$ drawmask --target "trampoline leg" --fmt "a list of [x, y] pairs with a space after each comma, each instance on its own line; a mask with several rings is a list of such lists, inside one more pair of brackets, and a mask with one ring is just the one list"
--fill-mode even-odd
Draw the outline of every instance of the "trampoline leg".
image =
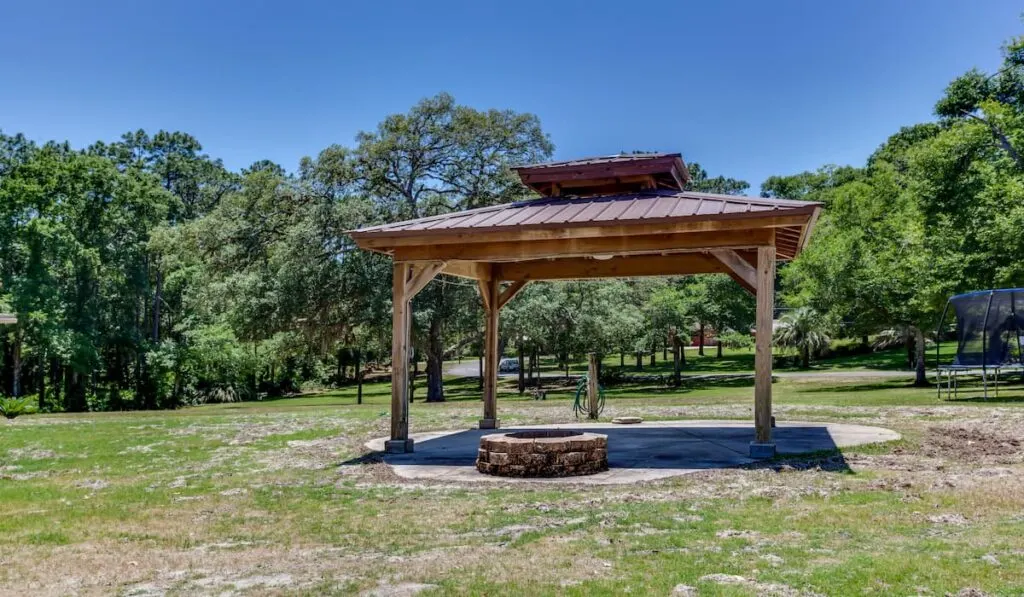
[[996, 369], [994, 373], [995, 387], [995, 398], [998, 398], [999, 370], [1000, 369]]
[[988, 379], [987, 375], [987, 371], [983, 369], [983, 400], [987, 401]]

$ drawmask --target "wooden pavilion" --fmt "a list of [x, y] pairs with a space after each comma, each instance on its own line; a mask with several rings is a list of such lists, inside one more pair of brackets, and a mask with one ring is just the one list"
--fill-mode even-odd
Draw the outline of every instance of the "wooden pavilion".
[[365, 228], [350, 232], [358, 247], [391, 255], [394, 261], [391, 438], [386, 444], [388, 452], [410, 452], [414, 444], [408, 433], [408, 381], [410, 300], [440, 273], [477, 280], [486, 314], [482, 429], [497, 428], [498, 319], [501, 308], [531, 281], [725, 273], [757, 297], [755, 371], [755, 435], [750, 454], [760, 457], [774, 455], [771, 426], [772, 326], [776, 261], [793, 259], [805, 245], [821, 209], [820, 203], [692, 192], [684, 190], [690, 176], [680, 154], [623, 155], [531, 165], [515, 168], [524, 184], [540, 194], [540, 198]]

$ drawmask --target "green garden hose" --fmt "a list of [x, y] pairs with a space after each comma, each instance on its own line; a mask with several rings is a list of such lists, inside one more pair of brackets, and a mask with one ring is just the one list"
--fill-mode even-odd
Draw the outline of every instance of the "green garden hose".
[[[577, 387], [573, 408], [576, 417], [580, 419], [580, 415], [589, 416], [589, 406], [587, 400], [587, 390], [589, 378], [587, 374], [580, 377]], [[598, 383], [598, 415], [603, 412], [605, 404], [605, 392], [602, 386]]]

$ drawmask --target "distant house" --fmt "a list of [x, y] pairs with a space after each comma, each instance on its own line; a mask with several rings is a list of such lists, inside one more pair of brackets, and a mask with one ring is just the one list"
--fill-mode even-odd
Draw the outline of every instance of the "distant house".
[[0, 313], [0, 325], [9, 324], [17, 324], [17, 315], [12, 313]]

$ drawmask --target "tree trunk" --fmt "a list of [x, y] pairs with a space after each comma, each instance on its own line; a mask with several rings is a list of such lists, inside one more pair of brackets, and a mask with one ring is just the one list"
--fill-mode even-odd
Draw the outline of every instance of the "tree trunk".
[[[418, 369], [418, 357], [414, 356], [412, 359], [412, 369], [409, 377], [408, 400], [410, 403], [414, 402], [415, 382], [419, 372]], [[429, 384], [429, 378], [428, 380], [428, 386]]]
[[61, 365], [59, 361], [56, 357], [51, 357], [50, 362], [51, 385], [53, 388], [53, 403], [58, 406], [62, 404], [61, 389], [62, 391], [61, 380]]
[[479, 376], [478, 379], [478, 389], [482, 391], [483, 387], [484, 373], [483, 368], [483, 364], [484, 358], [482, 352], [478, 359]]
[[66, 392], [68, 404], [66, 409], [70, 412], [84, 412], [88, 410], [85, 392], [86, 388], [81, 379], [81, 375], [77, 372], [72, 371], [70, 374], [66, 374], [67, 386]]
[[518, 391], [521, 396], [525, 391], [525, 357], [522, 339], [520, 337], [517, 348], [518, 370]]
[[427, 402], [445, 402], [443, 383], [443, 367], [444, 349], [442, 339], [441, 318], [435, 315], [432, 319], [428, 334], [426, 355], [427, 379]]
[[37, 383], [38, 387], [38, 407], [41, 413], [45, 409], [46, 401], [47, 383], [46, 385], [47, 369], [47, 360], [45, 353], [40, 355], [38, 362], [38, 379]]
[[361, 352], [359, 348], [355, 348], [354, 351], [355, 366], [354, 373], [357, 385], [357, 404], [362, 404], [362, 395], [363, 391], [362, 382], [363, 380], [361, 362]]
[[650, 355], [650, 365], [652, 366], [656, 365], [656, 349], [652, 346], [651, 352]]
[[698, 344], [698, 352], [699, 356], [704, 356], [705, 334], [705, 324], [700, 322], [698, 333], [699, 333]]
[[809, 347], [805, 344], [800, 347], [801, 357], [801, 368], [805, 369], [809, 369]]
[[670, 342], [667, 341], [663, 342], [663, 361], [667, 361], [668, 359], [668, 351], [669, 343]]
[[163, 277], [158, 263], [156, 266], [156, 286], [153, 300], [152, 311], [152, 328], [151, 337], [155, 345], [160, 342], [160, 328], [162, 297], [162, 287]]
[[925, 345], [925, 338], [923, 333], [919, 328], [913, 328], [916, 347], [916, 373], [914, 386], [924, 387], [929, 385], [926, 374]]
[[719, 359], [723, 357], [723, 346], [720, 338], [718, 338], [716, 342], [716, 347], [717, 355], [716, 355]]
[[22, 340], [22, 332], [20, 326], [15, 329], [14, 338], [14, 342], [12, 348], [12, 395], [16, 398], [21, 396], [21, 384], [22, 362], [21, 354]]
[[12, 349], [12, 343], [9, 335], [4, 328], [0, 328], [0, 358], [2, 362], [0, 369], [0, 394], [10, 396], [13, 392], [12, 387], [13, 371], [12, 364], [13, 360]]
[[670, 341], [672, 345], [673, 355], [673, 384], [678, 387], [681, 383], [680, 348], [676, 331], [674, 329], [670, 331]]
[[642, 351], [636, 351], [636, 369], [642, 371], [643, 369], [643, 355]]
[[623, 368], [624, 368], [624, 351], [620, 350], [620, 369]]
[[539, 370], [540, 364], [538, 351], [540, 350], [535, 346], [531, 355], [531, 375], [536, 377], [534, 384], [537, 389], [541, 389], [541, 374]]

